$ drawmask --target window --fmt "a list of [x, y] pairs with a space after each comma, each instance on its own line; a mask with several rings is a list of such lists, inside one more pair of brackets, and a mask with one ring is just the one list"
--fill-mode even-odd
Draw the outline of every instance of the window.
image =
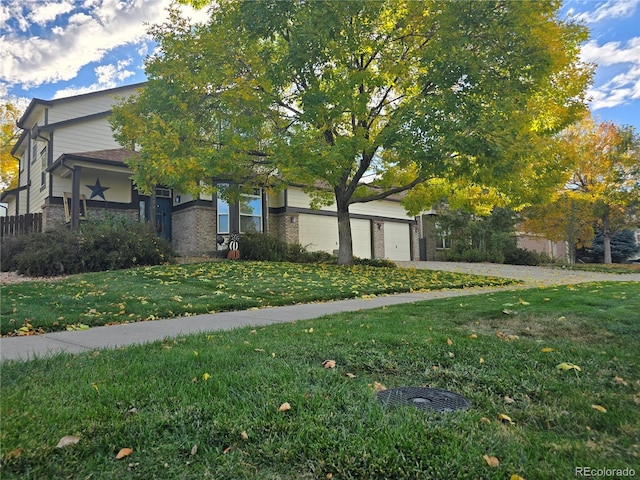
[[262, 232], [262, 197], [260, 189], [255, 189], [253, 195], [243, 194], [239, 202], [240, 218], [240, 233], [247, 233]]
[[36, 139], [32, 139], [31, 161], [32, 164], [35, 163], [38, 157], [38, 143]]
[[41, 187], [45, 187], [46, 185], [46, 179], [47, 175], [46, 171], [47, 165], [47, 146], [45, 145], [40, 151], [39, 155], [41, 167]]
[[436, 232], [436, 248], [446, 249], [451, 248], [451, 235], [450, 228], [442, 225], [436, 222], [435, 224]]
[[229, 227], [230, 213], [229, 204], [225, 200], [218, 196], [217, 201], [217, 232], [221, 234], [226, 234], [230, 233], [230, 225]]

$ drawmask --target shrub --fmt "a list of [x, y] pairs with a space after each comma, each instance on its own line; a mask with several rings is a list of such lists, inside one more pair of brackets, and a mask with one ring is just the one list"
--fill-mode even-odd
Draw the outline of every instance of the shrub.
[[18, 236], [14, 237], [3, 237], [0, 241], [0, 271], [8, 272], [17, 270], [17, 266], [16, 259], [18, 254], [24, 251], [27, 238], [26, 236]]
[[472, 249], [460, 250], [454, 249], [444, 254], [444, 258], [446, 261], [478, 263], [483, 262], [500, 263], [504, 263], [504, 256], [499, 252], [493, 252], [481, 251], [477, 249]]
[[120, 217], [111, 216], [99, 221], [84, 223], [80, 232], [74, 232], [63, 226], [58, 227], [53, 230], [24, 237], [23, 244], [20, 248], [14, 248], [14, 253], [8, 262], [12, 269], [31, 276], [48, 276], [130, 268], [134, 266], [161, 264], [172, 260], [173, 256], [170, 245], [163, 239], [158, 238], [150, 226]]
[[82, 272], [82, 262], [78, 235], [64, 227], [59, 227], [53, 230], [30, 235], [25, 238], [24, 250], [15, 256], [16, 269], [18, 273], [33, 276], [52, 276], [66, 274], [72, 274]]
[[552, 259], [548, 255], [517, 247], [506, 249], [505, 254], [505, 263], [509, 264], [535, 266], [545, 264], [552, 263]]
[[386, 259], [374, 259], [362, 258], [354, 257], [354, 265], [361, 265], [377, 267], [388, 268], [397, 268], [396, 263], [390, 260]]
[[335, 257], [326, 252], [320, 251], [309, 252], [301, 244], [287, 243], [277, 238], [263, 233], [250, 233], [244, 234], [240, 237], [240, 254], [242, 259], [261, 261], [291, 262], [296, 263], [316, 263], [331, 262], [335, 261]]

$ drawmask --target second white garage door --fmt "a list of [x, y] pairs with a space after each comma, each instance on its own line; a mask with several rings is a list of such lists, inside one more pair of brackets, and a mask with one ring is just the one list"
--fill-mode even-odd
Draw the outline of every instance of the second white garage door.
[[384, 247], [385, 257], [392, 260], [401, 261], [407, 261], [411, 260], [410, 255], [410, 234], [409, 225], [405, 223], [400, 223], [384, 222]]
[[[300, 214], [298, 218], [299, 226], [299, 243], [311, 251], [322, 250], [331, 253], [338, 248], [338, 234], [337, 217], [329, 216], [306, 214]], [[371, 249], [370, 224], [369, 220], [357, 219], [351, 219], [351, 224], [354, 255], [361, 258], [371, 258]]]

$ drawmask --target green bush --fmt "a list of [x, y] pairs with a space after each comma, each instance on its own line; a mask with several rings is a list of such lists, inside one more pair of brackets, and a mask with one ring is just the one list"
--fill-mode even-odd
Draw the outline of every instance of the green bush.
[[371, 266], [375, 267], [392, 268], [397, 268], [397, 264], [392, 261], [387, 259], [374, 259], [362, 258], [354, 257], [354, 264], [357, 265]]
[[505, 258], [501, 252], [493, 252], [481, 251], [477, 249], [467, 249], [465, 250], [452, 250], [444, 254], [444, 261], [478, 263], [484, 262], [497, 263], [504, 263]]
[[34, 276], [47, 276], [109, 270], [125, 269], [141, 265], [154, 265], [171, 261], [173, 257], [170, 245], [163, 239], [158, 238], [150, 226], [121, 217], [111, 216], [98, 221], [84, 223], [79, 232], [74, 232], [63, 226], [58, 227], [53, 230], [24, 237], [20, 248], [14, 246], [14, 253], [8, 261], [8, 265], [19, 273]]
[[504, 263], [515, 265], [521, 265], [536, 266], [551, 263], [552, 259], [548, 255], [517, 247], [506, 249]]
[[240, 237], [239, 245], [241, 258], [247, 260], [284, 262], [303, 263], [323, 263], [335, 262], [335, 257], [328, 253], [319, 251], [313, 252], [309, 252], [301, 244], [287, 243], [277, 238], [263, 233], [250, 233], [244, 234]]
[[17, 266], [16, 259], [18, 254], [24, 251], [27, 237], [25, 236], [17, 236], [13, 237], [3, 237], [0, 241], [0, 271], [8, 272], [17, 270]]

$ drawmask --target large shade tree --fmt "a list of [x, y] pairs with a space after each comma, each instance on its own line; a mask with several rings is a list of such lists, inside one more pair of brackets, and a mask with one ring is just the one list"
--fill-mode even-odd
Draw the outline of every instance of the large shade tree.
[[604, 263], [612, 263], [611, 244], [612, 237], [627, 229], [640, 227], [640, 137], [632, 126], [619, 126], [609, 122], [597, 122], [588, 114], [566, 129], [557, 138], [557, 156], [564, 159], [564, 164], [569, 167], [567, 179], [551, 203], [540, 205], [527, 210], [525, 226], [529, 231], [542, 233], [550, 239], [566, 240], [573, 251], [577, 247], [588, 246], [597, 231], [602, 236]]
[[10, 101], [3, 99], [0, 105], [0, 191], [17, 187], [18, 185], [18, 177], [19, 161], [11, 155], [11, 151], [19, 136], [19, 130], [16, 123], [20, 116], [20, 111], [18, 107]]
[[[336, 203], [339, 237], [339, 264], [352, 263], [352, 247], [349, 205], [388, 197], [432, 181], [516, 198], [546, 183], [554, 168], [543, 152], [543, 136], [561, 130], [583, 109], [583, 92], [592, 70], [578, 61], [579, 45], [586, 37], [585, 28], [557, 18], [560, 1], [436, 1], [374, 0], [358, 2], [310, 1], [224, 1], [211, 3], [209, 23], [195, 26], [173, 9], [168, 23], [150, 28], [160, 48], [145, 64], [149, 82], [140, 93], [117, 106], [111, 119], [116, 137], [123, 145], [136, 146], [141, 154], [130, 161], [139, 188], [163, 184], [191, 190], [201, 189], [203, 179], [220, 178], [243, 185], [275, 187], [289, 181], [305, 185], [317, 205]], [[415, 192], [409, 210], [418, 211], [434, 198]], [[362, 180], [365, 175], [376, 180], [365, 185]], [[204, 4], [204, 0], [183, 0], [187, 3]]]

